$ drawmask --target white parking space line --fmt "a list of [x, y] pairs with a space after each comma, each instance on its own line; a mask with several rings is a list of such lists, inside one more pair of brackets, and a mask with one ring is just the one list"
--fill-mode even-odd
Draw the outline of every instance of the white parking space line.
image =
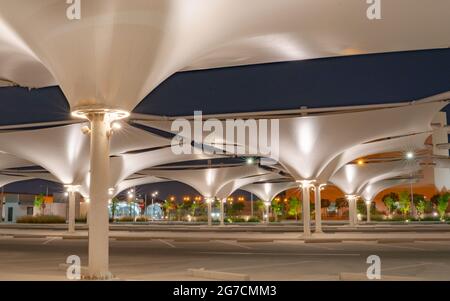
[[49, 237], [51, 238], [47, 238], [42, 244], [43, 245], [49, 244], [51, 242], [55, 240], [60, 240], [63, 238], [57, 237]]
[[448, 242], [440, 241], [442, 242], [436, 241], [415, 241], [415, 243], [417, 243], [427, 245], [437, 245], [450, 247], [450, 241]]
[[241, 265], [240, 266], [221, 268], [217, 270], [222, 271], [227, 271], [232, 270], [230, 271], [237, 270], [245, 270], [252, 269], [265, 268], [263, 269], [278, 267], [288, 266], [305, 264], [312, 263], [319, 263], [322, 261], [314, 260], [309, 260], [307, 261], [300, 261], [294, 262], [280, 263], [268, 264], [248, 265], [249, 266]]
[[309, 247], [315, 249], [319, 249], [333, 251], [339, 250], [340, 249], [334, 248], [329, 247], [324, 244], [316, 243], [303, 243], [302, 246]]
[[247, 252], [249, 253], [243, 252], [196, 252], [200, 254], [222, 255], [254, 255], [275, 256], [312, 256], [310, 257], [319, 256], [331, 256], [335, 257], [342, 256], [342, 257], [349, 256], [361, 256], [360, 254], [356, 253], [284, 253], [262, 252]]
[[235, 241], [225, 240], [212, 240], [215, 242], [221, 243], [227, 245], [239, 247], [245, 249], [253, 249], [252, 247], [246, 246], [239, 243]]
[[158, 239], [159, 242], [163, 243], [168, 246], [172, 248], [176, 248], [177, 247], [173, 244], [167, 241], [162, 239]]
[[407, 265], [397, 266], [396, 267], [384, 268], [383, 267], [382, 272], [385, 271], [392, 271], [404, 269], [414, 268], [427, 265], [431, 265], [433, 263], [429, 263], [423, 262], [425, 263], [419, 263]]
[[409, 246], [405, 246], [395, 245], [388, 243], [382, 243], [377, 245], [384, 247], [388, 247], [400, 249], [406, 249], [420, 251], [427, 251], [426, 249], [415, 247]]

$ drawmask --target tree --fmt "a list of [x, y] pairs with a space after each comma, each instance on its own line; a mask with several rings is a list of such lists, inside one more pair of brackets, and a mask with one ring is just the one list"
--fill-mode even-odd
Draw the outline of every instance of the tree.
[[42, 214], [42, 210], [45, 202], [43, 193], [42, 195], [41, 193], [40, 195], [36, 196], [34, 202], [34, 207], [37, 208], [38, 212], [37, 216]]
[[301, 207], [299, 199], [296, 197], [292, 197], [288, 199], [289, 206], [288, 215], [293, 216], [295, 216], [295, 219], [298, 220], [298, 215]]
[[238, 201], [233, 203], [231, 207], [231, 208], [233, 215], [240, 215], [240, 214], [245, 207], [245, 205], [244, 201]]
[[265, 205], [263, 201], [261, 200], [256, 200], [258, 201], [254, 202], [254, 209], [256, 209], [255, 211], [259, 212], [260, 213], [262, 218], [263, 218], [265, 207]]
[[383, 196], [382, 201], [388, 210], [388, 213], [389, 215], [393, 213], [396, 208], [395, 203], [399, 201], [399, 197], [397, 193], [392, 192], [388, 194]]
[[278, 220], [278, 216], [282, 214], [283, 208], [283, 202], [279, 201], [278, 201], [275, 199], [273, 199], [272, 202], [272, 208], [274, 216], [275, 222], [279, 221]]
[[419, 221], [422, 217], [425, 211], [426, 205], [425, 197], [423, 195], [417, 194], [413, 194], [413, 200], [414, 206], [415, 206]]
[[331, 203], [330, 200], [326, 199], [321, 199], [321, 208], [327, 208], [329, 207]]
[[117, 197], [114, 197], [111, 201], [111, 211], [112, 219], [114, 220], [116, 215], [118, 204], [119, 201]]
[[399, 198], [398, 202], [400, 211], [401, 211], [405, 218], [406, 218], [408, 214], [410, 211], [411, 202], [410, 201], [410, 196], [408, 192], [407, 191], [403, 191], [399, 193]]
[[450, 195], [450, 193], [446, 192], [439, 197], [438, 202], [437, 209], [439, 213], [440, 217], [440, 218], [443, 222], [445, 219], [446, 209], [447, 211]]
[[165, 200], [164, 204], [163, 205], [164, 210], [166, 215], [168, 219], [169, 220], [170, 220], [171, 212], [177, 209], [177, 203], [176, 205], [175, 201]]

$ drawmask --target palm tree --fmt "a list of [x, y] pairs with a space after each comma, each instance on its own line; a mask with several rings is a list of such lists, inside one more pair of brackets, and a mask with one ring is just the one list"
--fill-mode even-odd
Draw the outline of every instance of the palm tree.
[[409, 193], [406, 191], [402, 191], [399, 195], [399, 208], [402, 213], [406, 219], [408, 212], [409, 214], [411, 204], [410, 199]]
[[438, 202], [437, 209], [439, 213], [440, 217], [440, 218], [443, 222], [445, 219], [446, 210], [447, 210], [449, 202], [450, 194], [450, 193], [446, 192], [439, 197]]

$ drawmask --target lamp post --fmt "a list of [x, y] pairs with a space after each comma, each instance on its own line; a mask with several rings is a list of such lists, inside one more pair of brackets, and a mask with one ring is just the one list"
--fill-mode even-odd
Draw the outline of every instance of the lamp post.
[[151, 219], [153, 222], [154, 218], [153, 214], [154, 206], [153, 208], [154, 204], [154, 198], [158, 195], [158, 191], [156, 191], [152, 193], [151, 196], [152, 196], [151, 201], [151, 211], [150, 216], [151, 214]]
[[67, 192], [66, 192], [68, 199], [68, 232], [70, 233], [74, 233], [75, 231], [75, 220], [76, 192], [78, 192], [78, 188], [79, 189], [77, 185], [65, 185]]

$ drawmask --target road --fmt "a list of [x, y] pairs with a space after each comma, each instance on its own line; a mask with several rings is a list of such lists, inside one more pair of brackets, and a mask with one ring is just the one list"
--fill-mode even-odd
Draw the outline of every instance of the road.
[[[110, 269], [116, 277], [123, 280], [203, 280], [200, 278], [191, 276], [187, 269], [204, 268], [208, 270], [249, 275], [251, 280], [339, 280], [341, 273], [351, 273], [364, 276], [368, 267], [366, 260], [369, 255], [378, 255], [381, 259], [381, 272], [383, 277], [411, 277], [418, 280], [450, 280], [450, 241], [419, 241], [407, 243], [350, 242], [337, 243], [306, 243], [299, 241], [253, 242], [241, 243], [231, 240], [203, 242], [187, 242], [156, 239], [145, 241], [128, 241], [110, 240]], [[0, 280], [65, 280], [65, 271], [58, 267], [70, 255], [77, 255], [81, 257], [82, 265], [87, 265], [87, 240], [64, 240], [60, 238], [15, 238], [4, 236], [0, 238]]]

